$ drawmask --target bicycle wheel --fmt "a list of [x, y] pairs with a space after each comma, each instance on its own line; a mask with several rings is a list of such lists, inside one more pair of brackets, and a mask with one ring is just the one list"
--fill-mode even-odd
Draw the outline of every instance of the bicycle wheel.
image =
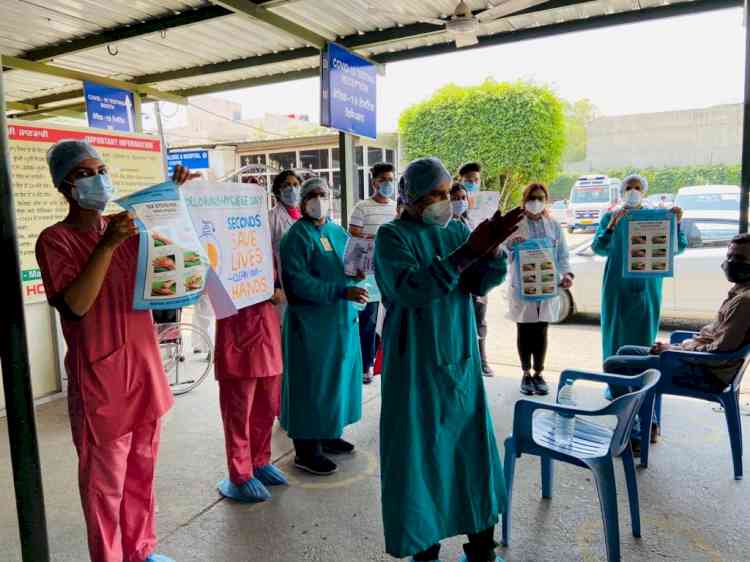
[[163, 324], [158, 327], [158, 338], [164, 367], [173, 395], [178, 396], [189, 392], [201, 384], [211, 370], [213, 359], [213, 350], [210, 338], [206, 332], [190, 324]]

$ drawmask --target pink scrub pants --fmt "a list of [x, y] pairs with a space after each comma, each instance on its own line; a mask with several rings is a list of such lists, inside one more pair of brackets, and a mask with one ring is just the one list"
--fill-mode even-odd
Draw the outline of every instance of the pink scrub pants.
[[157, 542], [155, 528], [155, 471], [160, 439], [160, 419], [137, 427], [131, 432], [113, 441], [96, 445], [88, 431], [75, 431], [79, 424], [73, 424], [75, 441], [79, 458], [79, 486], [83, 510], [86, 523], [90, 556], [93, 562], [142, 562], [152, 554]]
[[236, 485], [241, 485], [253, 477], [253, 470], [269, 464], [271, 459], [271, 437], [274, 419], [278, 413], [280, 402], [280, 391], [281, 375], [266, 377], [235, 380], [220, 380], [219, 384], [221, 412], [224, 426], [227, 461], [230, 479]]

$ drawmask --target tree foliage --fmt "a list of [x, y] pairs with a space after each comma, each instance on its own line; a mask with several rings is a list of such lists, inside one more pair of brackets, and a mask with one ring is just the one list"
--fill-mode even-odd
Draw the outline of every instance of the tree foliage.
[[[623, 168], [613, 169], [603, 172], [607, 176], [621, 179], [631, 174], [637, 173], [645, 177], [649, 183], [649, 190], [650, 194], [663, 193], [669, 193], [676, 194], [680, 187], [711, 184], [718, 185], [740, 185], [741, 173], [741, 165], [717, 165], [674, 167], [641, 169], [631, 168]], [[568, 198], [572, 187], [575, 182], [582, 174], [562, 174], [550, 185], [551, 197], [555, 200]]]
[[575, 102], [564, 102], [564, 106], [566, 121], [566, 146], [564, 158], [566, 162], [577, 162], [585, 160], [588, 140], [587, 133], [587, 127], [598, 115], [598, 110], [589, 99], [581, 99]]
[[472, 87], [447, 86], [439, 90], [429, 99], [410, 107], [401, 114], [399, 125], [405, 155], [408, 160], [426, 156], [438, 156], [450, 170], [455, 171], [466, 161], [477, 161], [482, 164], [485, 189], [494, 189], [501, 192], [504, 207], [517, 203], [522, 188], [531, 181], [549, 182], [559, 174], [565, 143], [565, 118], [562, 102], [548, 88], [521, 82], [503, 83], [488, 80], [480, 85]]

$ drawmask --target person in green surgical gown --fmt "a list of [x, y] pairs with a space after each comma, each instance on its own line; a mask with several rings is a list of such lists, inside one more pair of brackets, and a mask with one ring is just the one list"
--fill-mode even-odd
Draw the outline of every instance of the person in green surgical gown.
[[462, 534], [469, 534], [469, 543], [463, 547], [469, 562], [495, 561], [494, 528], [506, 504], [505, 484], [483, 382], [472, 295], [482, 295], [503, 281], [507, 267], [498, 245], [513, 232], [523, 213], [519, 208], [505, 215], [498, 213], [471, 232], [462, 222], [453, 221], [450, 197], [451, 177], [439, 160], [425, 157], [410, 163], [405, 172], [401, 196], [405, 206], [401, 218], [382, 226], [376, 238], [375, 273], [387, 311], [383, 335], [384, 354], [380, 432], [382, 503], [387, 553], [397, 558], [412, 555], [415, 561], [438, 560], [441, 539]]
[[[624, 204], [620, 209], [603, 214], [592, 244], [593, 251], [598, 255], [607, 257], [601, 292], [601, 321], [603, 356], [604, 360], [616, 354], [620, 347], [627, 345], [651, 346], [656, 339], [660, 320], [662, 296], [662, 279], [623, 279], [624, 239], [627, 235], [626, 223], [620, 221], [629, 211], [642, 209], [642, 201], [648, 189], [647, 179], [637, 175], [627, 176], [622, 185]], [[687, 236], [679, 226], [682, 216], [682, 210], [673, 206], [672, 211], [677, 215], [678, 225], [677, 253], [683, 252], [687, 246]]]
[[280, 423], [294, 441], [296, 455], [294, 464], [297, 468], [316, 475], [329, 475], [337, 470], [337, 465], [326, 455], [349, 454], [355, 447], [341, 438], [345, 427], [361, 419], [362, 364], [359, 340], [358, 312], [351, 302], [368, 303], [367, 291], [355, 285], [357, 280], [347, 277], [344, 272], [343, 255], [348, 236], [344, 230], [329, 219], [330, 191], [322, 177], [306, 180], [301, 189], [301, 208], [303, 217], [293, 225], [281, 241], [280, 251], [283, 281], [288, 303], [283, 329], [284, 371]]

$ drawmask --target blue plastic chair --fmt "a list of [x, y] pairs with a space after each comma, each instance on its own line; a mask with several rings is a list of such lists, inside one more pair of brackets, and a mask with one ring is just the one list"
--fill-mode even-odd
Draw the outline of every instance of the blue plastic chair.
[[[588, 380], [636, 389], [616, 399], [601, 409], [592, 410], [524, 399], [517, 401], [515, 406], [513, 434], [505, 440], [505, 476], [508, 489], [508, 507], [502, 518], [502, 542], [505, 547], [510, 541], [512, 493], [516, 459], [526, 454], [539, 456], [541, 460], [542, 498], [551, 498], [553, 479], [553, 459], [591, 470], [599, 496], [609, 562], [620, 561], [620, 545], [616, 487], [613, 458], [622, 457], [627, 486], [633, 535], [641, 537], [639, 504], [634, 459], [630, 445], [630, 434], [637, 416], [645, 402], [653, 405], [652, 393], [659, 379], [659, 371], [651, 369], [636, 377], [569, 370], [561, 374], [558, 389], [568, 380]], [[586, 419], [577, 417], [573, 439], [569, 447], [556, 443], [554, 435], [556, 413], [586, 415]], [[614, 429], [588, 418], [615, 415], [617, 423]], [[538, 410], [548, 411], [535, 416]]]
[[[662, 376], [653, 394], [653, 398], [658, 418], [663, 425], [661, 413], [663, 395], [690, 397], [718, 403], [723, 407], [727, 423], [733, 460], [734, 476], [737, 481], [743, 478], [743, 451], [739, 391], [742, 380], [750, 362], [750, 344], [735, 353], [713, 353], [678, 351], [667, 351], [661, 354], [661, 370]], [[710, 379], [708, 373], [695, 373], [699, 376], [691, 376], [689, 385], [679, 380], [679, 376], [687, 367], [700, 366], [722, 365], [737, 363], [739, 368], [731, 383], [722, 390], [712, 390], [716, 383]], [[695, 332], [678, 331], [671, 334], [671, 344], [677, 344], [695, 336]], [[641, 465], [647, 467], [648, 463], [650, 444], [649, 438], [641, 441]], [[701, 369], [690, 369], [693, 373]]]

